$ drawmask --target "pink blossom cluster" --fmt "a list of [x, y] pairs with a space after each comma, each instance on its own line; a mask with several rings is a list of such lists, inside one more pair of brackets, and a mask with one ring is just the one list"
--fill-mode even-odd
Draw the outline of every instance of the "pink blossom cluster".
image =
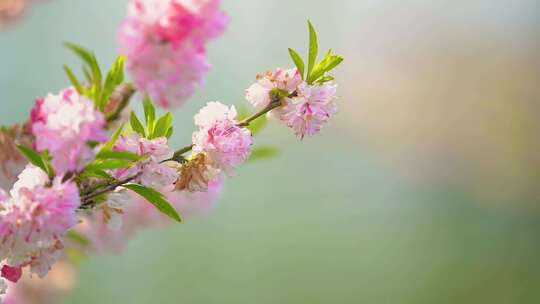
[[209, 65], [206, 59], [206, 43], [220, 35], [226, 26], [227, 18], [219, 8], [220, 0], [132, 0], [129, 5], [128, 14], [120, 29], [119, 38], [121, 52], [127, 57], [128, 68], [138, 89], [149, 95], [161, 106], [167, 108], [179, 107], [193, 94], [196, 87], [202, 84], [205, 75], [209, 69]]
[[234, 174], [234, 170], [237, 166], [246, 161], [249, 156], [253, 142], [251, 132], [247, 129], [238, 126], [237, 113], [234, 106], [229, 107], [218, 102], [209, 102], [206, 106], [202, 108], [194, 118], [198, 130], [194, 132], [192, 138], [194, 146], [192, 150], [196, 153], [204, 153], [213, 167], [222, 171], [229, 175]]
[[2, 277], [15, 283], [21, 277], [21, 267], [29, 267], [31, 272], [43, 277], [47, 274], [51, 267], [61, 257], [63, 246], [63, 238], [66, 231], [78, 223], [76, 211], [80, 204], [79, 190], [76, 184], [70, 181], [63, 181], [58, 177], [51, 181], [45, 172], [32, 165], [28, 165], [20, 174], [9, 195], [2, 191], [0, 195], [0, 261], [3, 265], [1, 271]]
[[91, 141], [104, 141], [108, 138], [103, 130], [105, 125], [104, 114], [94, 109], [92, 101], [78, 94], [76, 90], [72, 88], [63, 89], [58, 95], [49, 94], [44, 98], [37, 98], [30, 118], [32, 132], [35, 137], [35, 148], [40, 151], [48, 150], [49, 154], [53, 156], [52, 165], [56, 173], [60, 175], [67, 172], [80, 170], [95, 154], [87, 143]]
[[137, 175], [135, 182], [142, 184], [146, 186], [159, 189], [173, 184], [177, 179], [179, 174], [177, 168], [166, 161], [172, 158], [174, 151], [169, 147], [167, 138], [163, 137], [152, 139], [143, 138], [138, 133], [133, 133], [128, 135], [122, 135], [118, 140], [114, 146], [114, 150], [121, 151], [127, 151], [145, 157], [142, 161], [140, 161], [134, 166], [127, 168], [114, 170], [112, 173], [114, 177], [121, 180], [133, 176]]
[[[234, 175], [237, 167], [249, 159], [254, 139], [248, 125], [265, 114], [289, 126], [299, 138], [315, 135], [336, 111], [336, 87], [328, 73], [344, 59], [329, 51], [324, 59], [315, 65], [317, 55], [310, 51], [307, 74], [304, 79], [303, 61], [295, 51], [289, 50], [297, 69], [277, 69], [258, 76], [256, 82], [245, 91], [246, 99], [260, 111], [240, 121], [235, 107], [209, 101], [194, 117], [195, 130], [192, 134], [191, 144], [175, 152], [168, 144], [172, 132], [172, 115], [168, 113], [157, 119], [152, 101], [144, 101], [145, 127], [134, 113], [129, 117], [130, 128], [119, 127], [110, 140], [113, 127], [126, 124], [128, 119], [123, 113], [127, 109], [134, 90], [132, 85], [124, 83], [122, 58], [116, 61], [106, 77], [102, 77], [97, 60], [91, 52], [71, 44], [71, 49], [84, 60], [88, 83], [83, 83], [66, 67], [66, 72], [75, 88], [69, 88], [36, 100], [27, 123], [23, 126], [0, 129], [0, 184], [11, 189], [8, 193], [0, 188], [0, 296], [10, 286], [9, 302], [24, 298], [23, 284], [15, 285], [25, 271], [43, 278], [59, 260], [67, 257], [62, 252], [65, 246], [82, 254], [89, 254], [121, 250], [125, 241], [143, 228], [159, 226], [169, 222], [168, 218], [180, 221], [179, 211], [185, 217], [203, 214], [210, 210], [221, 192], [225, 177]], [[119, 37], [121, 52], [126, 56], [128, 69], [132, 74], [136, 89], [164, 108], [180, 107], [194, 92], [195, 88], [201, 85], [209, 67], [206, 57], [206, 44], [223, 32], [228, 19], [220, 9], [220, 0], [130, 0], [128, 14], [120, 29]], [[23, 154], [29, 162], [15, 181], [12, 171], [25, 165]], [[310, 22], [310, 50], [316, 49], [313, 27]], [[129, 87], [127, 94], [119, 86]]]
[[271, 101], [271, 94], [272, 90], [277, 89], [288, 93], [289, 97], [282, 98], [282, 105], [274, 109], [268, 113], [268, 117], [277, 119], [285, 123], [288, 127], [292, 128], [297, 136], [302, 139], [306, 136], [311, 136], [316, 134], [320, 131], [322, 126], [338, 111], [335, 103], [336, 97], [336, 85], [330, 82], [319, 84], [309, 84], [302, 79], [296, 68], [285, 70], [277, 68], [275, 72], [267, 72], [266, 74], [257, 76], [257, 82], [250, 86], [246, 91], [246, 98], [254, 107], [265, 107], [269, 105]]

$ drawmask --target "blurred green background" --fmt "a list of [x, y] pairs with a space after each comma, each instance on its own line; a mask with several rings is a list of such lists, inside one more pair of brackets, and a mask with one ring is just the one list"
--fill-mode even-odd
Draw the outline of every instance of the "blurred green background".
[[[540, 40], [540, 10], [537, 1], [390, 1], [239, 0], [222, 3], [232, 20], [226, 34], [208, 47], [213, 68], [206, 84], [186, 107], [177, 112], [174, 143], [180, 146], [191, 138], [193, 114], [208, 100], [242, 104], [244, 89], [253, 82], [255, 74], [277, 66], [291, 66], [286, 47], [304, 50], [307, 44], [306, 18], [310, 18], [318, 29], [321, 48], [332, 48], [347, 59], [335, 74], [340, 86], [340, 112], [319, 136], [298, 142], [287, 128], [274, 124], [262, 133], [257, 143], [278, 145], [282, 153], [276, 159], [248, 164], [239, 170], [237, 178], [229, 179], [223, 196], [210, 215], [164, 229], [147, 230], [130, 242], [123, 254], [91, 258], [82, 264], [78, 285], [65, 303], [540, 303], [540, 119]], [[102, 63], [110, 63], [116, 54], [115, 31], [125, 12], [126, 0], [53, 0], [32, 7], [24, 18], [0, 31], [0, 122], [5, 125], [25, 119], [35, 96], [57, 91], [68, 84], [62, 72], [62, 64], [77, 65], [76, 59], [60, 45], [62, 41], [72, 41], [94, 49]]]

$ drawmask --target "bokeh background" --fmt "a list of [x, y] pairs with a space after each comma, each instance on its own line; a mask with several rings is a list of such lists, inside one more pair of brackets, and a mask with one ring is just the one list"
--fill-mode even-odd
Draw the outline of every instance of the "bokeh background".
[[[240, 169], [237, 177], [228, 180], [223, 197], [210, 215], [162, 230], [148, 230], [130, 242], [123, 254], [89, 258], [81, 264], [81, 276], [67, 303], [540, 303], [540, 4], [535, 0], [436, 1], [346, 0], [324, 1], [307, 0], [235, 0], [222, 3], [232, 19], [226, 35], [208, 47], [213, 68], [207, 82], [187, 106], [177, 112], [175, 145], [187, 142], [192, 131], [192, 115], [209, 99], [229, 103], [243, 104], [243, 91], [254, 79], [256, 73], [278, 66], [291, 66], [286, 47], [304, 51], [307, 44], [306, 18], [310, 18], [318, 29], [322, 49], [332, 48], [347, 60], [335, 73], [340, 87], [340, 112], [319, 136], [298, 142], [287, 128], [276, 125], [265, 130], [256, 142], [277, 145], [282, 152], [276, 159], [251, 163]], [[111, 62], [116, 52], [115, 31], [125, 12], [126, 0], [52, 0], [32, 7], [23, 18], [0, 30], [0, 123], [9, 124], [25, 119], [35, 96], [57, 91], [68, 84], [61, 68], [63, 64], [77, 65], [76, 59], [60, 45], [62, 41], [73, 41], [94, 49], [102, 63]]]

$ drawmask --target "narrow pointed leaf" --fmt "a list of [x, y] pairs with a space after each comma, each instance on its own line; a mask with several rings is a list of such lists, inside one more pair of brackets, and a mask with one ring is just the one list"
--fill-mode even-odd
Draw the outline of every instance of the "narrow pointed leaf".
[[172, 125], [173, 118], [172, 113], [168, 112], [157, 121], [154, 131], [152, 135], [152, 138], [162, 137], [166, 135], [169, 129]]
[[279, 151], [275, 147], [269, 146], [261, 146], [254, 148], [250, 156], [249, 161], [253, 161], [256, 160], [273, 158], [277, 157], [279, 155]]
[[83, 175], [86, 176], [91, 177], [95, 177], [102, 178], [108, 180], [113, 180], [114, 178], [102, 169], [92, 169], [86, 168]]
[[132, 153], [128, 151], [120, 151], [104, 150], [106, 151], [101, 151], [96, 155], [96, 159], [116, 159], [123, 160], [138, 161], [142, 159], [144, 159], [144, 157], [134, 153]]
[[68, 230], [66, 233], [65, 237], [83, 246], [87, 246], [91, 243], [90, 242], [86, 237], [79, 233], [73, 230]]
[[140, 137], [146, 137], [146, 133], [144, 127], [134, 112], [132, 110], [130, 117], [130, 124], [132, 129], [140, 135], [142, 136]]
[[20, 145], [17, 145], [18, 150], [27, 158], [29, 162], [35, 166], [40, 168], [50, 176], [52, 175], [52, 171], [51, 173], [50, 168], [46, 162], [40, 154], [32, 149], [26, 146], [22, 145], [18, 144]]
[[172, 127], [170, 127], [169, 130], [168, 130], [166, 135], [167, 139], [170, 139], [173, 134], [174, 130], [174, 128]]
[[129, 160], [121, 159], [106, 159], [100, 160], [98, 159], [93, 162], [87, 166], [85, 170], [91, 171], [100, 170], [111, 170], [116, 169], [127, 168], [133, 165], [133, 161]]
[[148, 132], [148, 136], [151, 137], [153, 133], [155, 122], [155, 108], [152, 102], [148, 96], [146, 96], [143, 102], [143, 106], [144, 110], [146, 123]]
[[102, 77], [101, 71], [99, 65], [95, 56], [91, 51], [89, 51], [82, 47], [76, 44], [68, 42], [63, 43], [67, 48], [71, 50], [85, 62], [89, 67], [91, 71], [92, 75], [92, 79], [94, 83], [101, 83]]
[[100, 152], [103, 151], [112, 150], [113, 147], [124, 129], [124, 125], [122, 125], [115, 131], [109, 140], [102, 148]]
[[302, 78], [303, 80], [304, 78], [304, 71], [305, 67], [304, 62], [300, 55], [294, 50], [290, 48], [288, 50], [290, 55], [298, 70]]
[[79, 81], [71, 69], [66, 65], [64, 65], [64, 70], [70, 81], [79, 94], [82, 94], [83, 92], [83, 88]]
[[315, 30], [311, 22], [309, 21], [308, 20], [309, 36], [309, 42], [308, 63], [308, 69], [306, 79], [310, 80], [310, 76], [315, 64], [317, 58], [318, 50], [318, 46], [317, 35]]
[[317, 83], [322, 84], [326, 82], [334, 80], [334, 77], [330, 76], [325, 76], [321, 77], [318, 81], [317, 79]]
[[153, 205], [160, 211], [171, 218], [179, 222], [181, 222], [180, 216], [174, 208], [165, 198], [163, 194], [151, 188], [146, 187], [142, 185], [136, 184], [127, 184], [122, 186], [135, 192], [144, 198]]

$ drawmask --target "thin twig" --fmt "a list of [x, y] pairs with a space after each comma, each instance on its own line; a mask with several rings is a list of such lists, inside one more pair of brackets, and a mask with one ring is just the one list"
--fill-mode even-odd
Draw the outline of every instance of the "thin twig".
[[279, 99], [274, 99], [269, 105], [258, 112], [247, 118], [243, 120], [236, 125], [239, 127], [245, 127], [249, 126], [251, 122], [260, 117], [264, 115], [270, 111], [282, 105], [281, 100]]
[[85, 207], [88, 205], [92, 204], [91, 200], [96, 197], [100, 195], [104, 194], [108, 192], [113, 191], [118, 187], [128, 183], [139, 176], [139, 174], [130, 177], [123, 180], [120, 180], [110, 184], [104, 188], [98, 191], [91, 193], [88, 194], [81, 197], [81, 207]]
[[[282, 104], [281, 99], [275, 97], [268, 106], [257, 112], [251, 116], [237, 123], [237, 127], [248, 127], [253, 121], [269, 112], [270, 111], [281, 106]], [[178, 161], [183, 159], [182, 155], [192, 150], [194, 145], [192, 144], [175, 151], [175, 152], [172, 158], [164, 161]], [[294, 92], [291, 96], [295, 94]]]

